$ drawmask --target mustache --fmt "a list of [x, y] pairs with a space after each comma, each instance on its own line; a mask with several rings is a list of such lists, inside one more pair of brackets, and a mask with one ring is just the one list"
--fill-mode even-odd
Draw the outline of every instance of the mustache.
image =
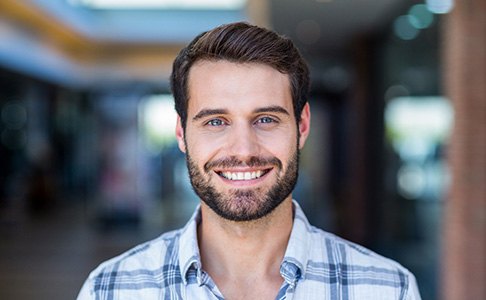
[[274, 157], [261, 157], [253, 156], [249, 158], [249, 159], [245, 161], [241, 160], [236, 157], [232, 156], [233, 157], [227, 157], [207, 162], [204, 166], [204, 171], [208, 173], [211, 169], [218, 168], [226, 168], [249, 167], [262, 167], [275, 166], [281, 169], [282, 167], [282, 162], [278, 158]]

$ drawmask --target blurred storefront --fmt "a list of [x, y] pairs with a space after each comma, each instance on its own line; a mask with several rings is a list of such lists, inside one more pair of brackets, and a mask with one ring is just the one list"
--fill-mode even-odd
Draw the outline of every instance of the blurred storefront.
[[[93, 247], [84, 254], [93, 256], [84, 271], [126, 246], [114, 247], [103, 253], [101, 244], [107, 233], [118, 236], [124, 229], [149, 230], [150, 234], [176, 228], [185, 222], [198, 202], [189, 184], [184, 157], [177, 147], [173, 134], [176, 118], [168, 85], [171, 62], [181, 46], [198, 33], [219, 24], [240, 20], [247, 20], [272, 27], [296, 41], [312, 68], [311, 104], [313, 112], [311, 137], [302, 154], [301, 171], [295, 195], [314, 224], [397, 260], [416, 274], [423, 299], [484, 299], [485, 261], [486, 145], [484, 131], [486, 116], [484, 80], [485, 4], [478, 0], [457, 2], [447, 1], [326, 1], [220, 1], [227, 6], [216, 8], [175, 8], [171, 6], [110, 8], [102, 6], [111, 1], [7, 1], [0, 2], [0, 251], [12, 254], [16, 227], [31, 220], [42, 223], [73, 206], [89, 233], [103, 236], [98, 243], [79, 243], [79, 247]], [[12, 279], [0, 270], [0, 298], [15, 294], [14, 285], [22, 281], [23, 273]], [[140, 240], [147, 235], [136, 231]]]

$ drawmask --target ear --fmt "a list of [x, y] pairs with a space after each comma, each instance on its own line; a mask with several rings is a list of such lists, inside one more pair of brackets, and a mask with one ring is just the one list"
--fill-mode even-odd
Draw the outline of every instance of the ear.
[[176, 127], [175, 131], [179, 149], [184, 153], [186, 153], [186, 148], [184, 134], [184, 130], [182, 126], [180, 116], [178, 116], [177, 119]]
[[299, 149], [302, 149], [304, 146], [307, 138], [310, 132], [310, 118], [311, 120], [310, 106], [308, 102], [307, 102], [304, 107], [301, 113], [301, 119], [299, 123], [300, 140], [299, 141]]

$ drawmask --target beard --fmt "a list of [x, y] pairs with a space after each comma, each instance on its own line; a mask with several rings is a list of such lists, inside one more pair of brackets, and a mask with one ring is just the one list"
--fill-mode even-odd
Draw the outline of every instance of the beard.
[[[242, 161], [234, 157], [225, 158], [209, 162], [204, 165], [204, 174], [199, 169], [187, 151], [187, 166], [189, 173], [192, 186], [194, 190], [201, 200], [207, 205], [218, 215], [224, 219], [239, 222], [258, 220], [268, 215], [273, 211], [290, 195], [296, 184], [298, 175], [299, 150], [297, 146], [295, 151], [289, 160], [286, 170], [283, 170], [282, 163], [280, 160], [274, 157], [268, 158], [256, 157], [252, 157], [247, 161]], [[242, 166], [253, 167], [266, 167], [272, 166], [276, 169], [277, 175], [276, 182], [268, 188], [263, 187], [253, 188], [234, 188], [227, 191], [218, 191], [211, 181], [212, 176], [220, 176], [211, 170], [217, 167], [223, 168], [240, 167]]]

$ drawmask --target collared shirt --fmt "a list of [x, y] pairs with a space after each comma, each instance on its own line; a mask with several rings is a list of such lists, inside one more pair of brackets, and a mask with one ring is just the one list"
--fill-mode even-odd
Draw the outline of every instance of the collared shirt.
[[[277, 296], [278, 300], [289, 299], [361, 299], [385, 300], [396, 299], [421, 299], [418, 290], [414, 276], [406, 269], [397, 263], [362, 247], [319, 229], [310, 225], [299, 205], [294, 201], [294, 220], [291, 234], [283, 260], [280, 267], [280, 273], [284, 280]], [[110, 300], [120, 299], [225, 299], [209, 275], [202, 269], [197, 239], [197, 227], [200, 220], [200, 209], [199, 207], [184, 228], [164, 234], [156, 239], [140, 245], [102, 264], [92, 272], [84, 284], [78, 296], [77, 300], [96, 299]]]

